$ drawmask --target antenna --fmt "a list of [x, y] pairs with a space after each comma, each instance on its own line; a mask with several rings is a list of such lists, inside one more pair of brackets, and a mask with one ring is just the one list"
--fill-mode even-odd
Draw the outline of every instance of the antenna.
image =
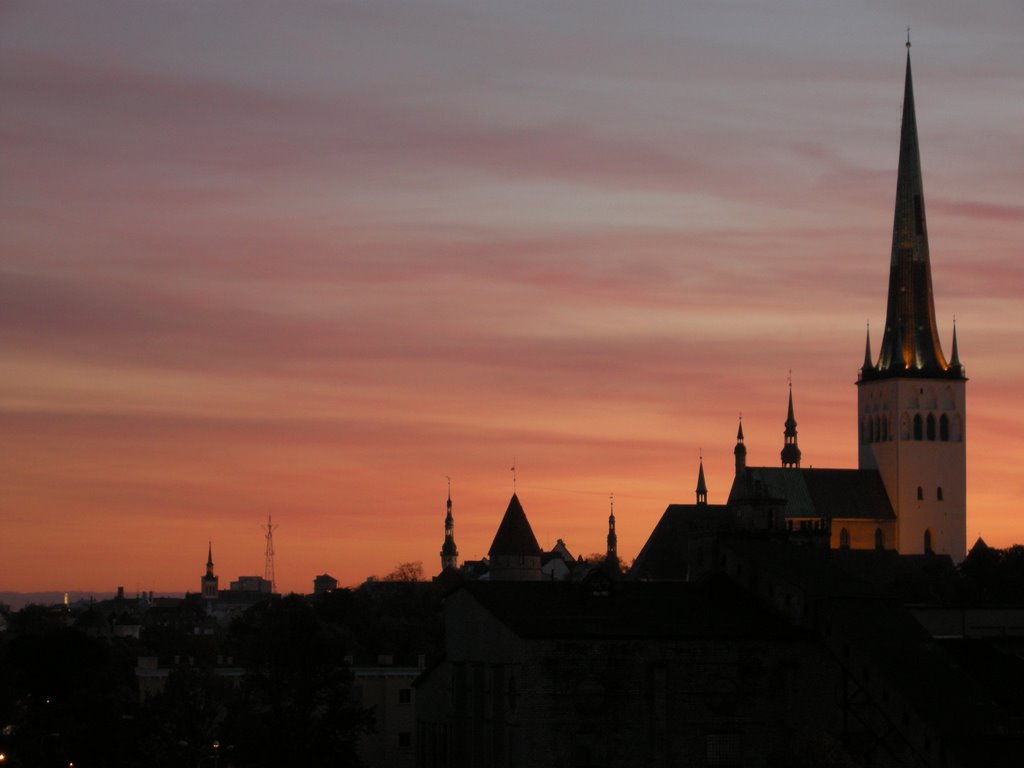
[[268, 514], [268, 521], [265, 527], [265, 538], [266, 542], [265, 551], [265, 567], [264, 580], [270, 582], [271, 586], [271, 594], [276, 593], [276, 585], [274, 559], [273, 532], [278, 526], [272, 524], [272, 519], [270, 514]]

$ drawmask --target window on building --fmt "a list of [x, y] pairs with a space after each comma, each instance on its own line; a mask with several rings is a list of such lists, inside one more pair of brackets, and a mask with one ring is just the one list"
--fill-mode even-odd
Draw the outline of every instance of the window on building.
[[398, 699], [400, 704], [407, 704], [411, 703], [411, 688], [400, 688], [398, 691]]
[[923, 492], [923, 487], [918, 485], [917, 490], [917, 499], [922, 501], [924, 497]]
[[874, 536], [874, 542], [875, 548], [879, 550], [884, 549], [884, 536], [882, 530], [877, 527]]
[[927, 554], [933, 554], [932, 533], [928, 528], [924, 533], [924, 552]]
[[942, 414], [939, 420], [939, 439], [942, 441], [949, 441], [949, 436], [950, 432], [948, 415]]
[[850, 547], [850, 536], [849, 532], [846, 528], [842, 528], [840, 532], [839, 540], [839, 544], [840, 548], [847, 549]]
[[923, 424], [921, 414], [915, 414], [913, 421], [913, 440], [922, 440]]
[[937, 500], [942, 502], [943, 498], [943, 492], [942, 487], [938, 487], [937, 490]]
[[934, 441], [936, 438], [936, 420], [934, 414], [929, 413], [926, 421], [927, 437], [928, 441]]

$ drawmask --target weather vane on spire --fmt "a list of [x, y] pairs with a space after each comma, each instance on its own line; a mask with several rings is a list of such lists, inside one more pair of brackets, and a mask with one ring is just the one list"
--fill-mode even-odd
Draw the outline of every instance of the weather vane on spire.
[[911, 47], [910, 34], [910, 26], [908, 26], [907, 29], [907, 35], [906, 48], [910, 48]]
[[514, 456], [512, 468], [510, 470], [513, 475], [513, 489], [514, 495], [516, 492], [517, 481], [516, 468], [516, 460]]

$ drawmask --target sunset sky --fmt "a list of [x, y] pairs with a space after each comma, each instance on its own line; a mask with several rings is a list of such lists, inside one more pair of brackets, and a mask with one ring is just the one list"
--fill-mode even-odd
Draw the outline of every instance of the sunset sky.
[[240, 574], [263, 574], [262, 524], [273, 514], [279, 589], [306, 592], [324, 571], [350, 585], [409, 560], [438, 571], [447, 480], [450, 475], [460, 559], [483, 558], [510, 496], [515, 461], [520, 499], [543, 547], [562, 537], [573, 554], [602, 551], [612, 492], [622, 557], [633, 559], [668, 502], [691, 502], [702, 451], [712, 503], [723, 502], [731, 484], [737, 415], [742, 412], [750, 465], [778, 465], [790, 368], [804, 466], [856, 467], [855, 381], [869, 320], [876, 351], [885, 313], [907, 25], [912, 27], [914, 79], [937, 314], [947, 357], [954, 314], [968, 382], [968, 536], [1000, 547], [1024, 540], [1024, 4], [1017, 0], [602, 2], [365, 0], [358, 2], [1, 2], [0, 25], [0, 590], [198, 590], [210, 539], [222, 588]]

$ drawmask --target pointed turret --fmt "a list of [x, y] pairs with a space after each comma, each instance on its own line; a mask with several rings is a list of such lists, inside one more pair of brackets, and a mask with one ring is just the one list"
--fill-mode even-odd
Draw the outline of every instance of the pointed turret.
[[444, 538], [443, 544], [440, 553], [442, 571], [451, 568], [458, 568], [458, 553], [454, 538], [454, 521], [452, 512], [451, 485], [449, 479], [448, 494], [446, 505], [446, 512]]
[[214, 565], [212, 557], [212, 540], [208, 544], [208, 555], [205, 573], [201, 580], [201, 594], [204, 600], [217, 600], [219, 592], [219, 580], [214, 571]]
[[954, 318], [952, 341], [952, 354], [950, 362], [950, 369], [962, 377], [964, 376], [963, 366], [962, 365], [959, 358], [957, 334], [955, 318]]
[[701, 456], [699, 463], [699, 469], [696, 490], [695, 488], [697, 505], [707, 505], [707, 488], [705, 480], [705, 475]]
[[942, 352], [935, 317], [921, 168], [908, 41], [903, 109], [886, 320], [877, 365], [863, 368], [863, 376], [869, 378], [917, 376], [921, 377], [960, 377], [959, 373], [951, 369]]
[[614, 503], [613, 497], [610, 502], [610, 514], [608, 520], [607, 549], [606, 552], [606, 562], [618, 562], [617, 549], [617, 536], [615, 528]]
[[861, 371], [862, 376], [871, 372], [874, 370], [874, 366], [872, 362], [870, 334], [870, 326], [868, 326], [866, 333], [865, 353]]
[[788, 409], [787, 419], [785, 423], [784, 440], [784, 446], [781, 453], [782, 466], [790, 468], [800, 468], [801, 452], [797, 444], [797, 423], [795, 419], [792, 394], [792, 386], [790, 382], [789, 392]]
[[740, 474], [745, 470], [746, 462], [746, 448], [744, 442], [744, 438], [742, 426], [742, 417], [740, 417], [736, 439], [737, 441], [734, 450], [736, 476]]
[[491, 560], [491, 579], [496, 580], [539, 580], [541, 576], [541, 558], [542, 552], [521, 504], [515, 492], [511, 498], [488, 553]]

